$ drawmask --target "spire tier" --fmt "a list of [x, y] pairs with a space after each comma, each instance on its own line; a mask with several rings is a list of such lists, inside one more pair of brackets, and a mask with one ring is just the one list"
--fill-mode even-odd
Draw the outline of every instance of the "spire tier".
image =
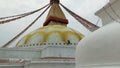
[[65, 27], [68, 23], [68, 21], [65, 16], [59, 5], [59, 0], [50, 0], [50, 3], [52, 3], [52, 7], [51, 7], [46, 19], [45, 24], [44, 22], [43, 26], [52, 25], [65, 25]]

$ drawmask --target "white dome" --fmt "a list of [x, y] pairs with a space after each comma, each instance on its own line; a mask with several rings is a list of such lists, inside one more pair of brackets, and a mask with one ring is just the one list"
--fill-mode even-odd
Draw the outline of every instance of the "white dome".
[[38, 30], [33, 31], [25, 36], [19, 41], [18, 42], [16, 46], [17, 47], [22, 47], [34, 44], [42, 44], [47, 43], [45, 44], [50, 43], [50, 44], [55, 43], [55, 44], [58, 43], [56, 44], [62, 43], [60, 44], [64, 43], [68, 44], [66, 43], [78, 43], [83, 37], [84, 36], [80, 33], [72, 29], [65, 26], [57, 25], [48, 25], [50, 26], [46, 26], [36, 29]]
[[76, 54], [76, 68], [120, 68], [120, 24], [118, 23], [112, 23], [97, 30], [90, 35], [82, 39], [79, 43], [77, 47]]

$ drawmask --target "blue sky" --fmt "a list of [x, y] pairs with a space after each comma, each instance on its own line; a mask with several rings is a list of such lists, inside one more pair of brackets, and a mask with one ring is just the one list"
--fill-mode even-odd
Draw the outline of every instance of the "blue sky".
[[[61, 3], [66, 6], [73, 11], [84, 18], [95, 24], [96, 24], [97, 20], [99, 19], [98, 17], [94, 15], [94, 13], [104, 6], [109, 0], [61, 0]], [[48, 2], [49, 4], [49, 0], [0, 0], [0, 17], [8, 16], [13, 15], [19, 14], [30, 11], [37, 9], [47, 4]], [[11, 39], [16, 35], [22, 30], [35, 19], [38, 14], [42, 12], [39, 12], [35, 14], [19, 20], [5, 24], [0, 25], [0, 45], [3, 45], [4, 44]], [[64, 11], [66, 16], [69, 21], [69, 23], [68, 27], [70, 27], [80, 32], [85, 35], [89, 35], [90, 33], [87, 29], [80, 24], [65, 11], [63, 10]], [[42, 18], [38, 20], [30, 29], [17, 40], [12, 44], [10, 45], [14, 46], [19, 39], [28, 33], [40, 27], [42, 27], [42, 25], [44, 21], [48, 11], [41, 17]], [[97, 25], [101, 26], [101, 22]]]

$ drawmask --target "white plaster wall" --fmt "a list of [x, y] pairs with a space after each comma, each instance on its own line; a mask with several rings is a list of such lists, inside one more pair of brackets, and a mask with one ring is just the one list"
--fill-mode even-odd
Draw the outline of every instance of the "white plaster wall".
[[28, 67], [31, 68], [74, 68], [76, 66], [73, 64], [32, 64]]
[[23, 68], [25, 67], [15, 66], [0, 66], [0, 68]]
[[[102, 20], [103, 23], [102, 23], [104, 25], [108, 24], [108, 23], [111, 23], [114, 22], [115, 20], [117, 21], [120, 22], [120, 0], [110, 0], [110, 4], [108, 4], [105, 7], [99, 10], [98, 12], [96, 12], [96, 15], [99, 16]], [[112, 9], [115, 11], [115, 13], [112, 11]], [[109, 13], [110, 14], [110, 16], [107, 13]], [[112, 17], [111, 19], [110, 16]], [[112, 6], [110, 7], [110, 5]], [[107, 13], [105, 11], [107, 11]], [[112, 9], [111, 8], [112, 7]], [[117, 13], [115, 14], [115, 13]], [[116, 15], [116, 14], [118, 14]], [[117, 16], [117, 15], [119, 15]], [[104, 9], [105, 8], [105, 9]], [[118, 16], [119, 16], [119, 17]], [[113, 18], [113, 19], [112, 19]]]
[[0, 68], [24, 68], [24, 66], [0, 66]]
[[72, 61], [68, 59], [60, 59], [56, 61], [56, 59], [54, 62], [54, 59], [48, 60], [47, 62], [43, 60], [42, 62], [40, 59], [42, 56], [43, 58], [46, 57], [67, 57], [74, 58], [75, 50], [76, 45], [75, 47], [75, 45], [71, 45], [67, 46], [68, 45], [64, 46], [59, 45], [55, 46], [57, 45], [52, 45], [50, 46], [44, 46], [44, 47], [40, 49], [41, 48], [0, 48], [0, 59], [10, 59], [8, 58], [17, 59], [31, 59], [31, 62], [26, 62], [22, 64], [24, 65], [17, 66], [17, 64], [14, 65], [10, 63], [11, 64], [8, 64], [4, 65], [0, 64], [0, 68], [74, 68], [75, 66], [75, 62], [73, 60], [75, 59], [72, 59]]
[[6, 64], [0, 64], [0, 68], [24, 68], [24, 65], [22, 64], [13, 64], [15, 63], [11, 64], [13, 63], [10, 63]]
[[41, 54], [40, 49], [36, 49], [24, 48], [0, 48], [0, 58], [5, 58], [3, 59], [7, 58], [6, 59], [10, 58], [21, 59], [37, 59], [41, 57]]
[[42, 58], [47, 57], [67, 57], [74, 58], [75, 56], [75, 45], [73, 46], [74, 45], [70, 46], [65, 45], [67, 46], [56, 45], [58, 46], [52, 45], [47, 47], [41, 51], [41, 56]]
[[32, 63], [25, 66], [25, 68], [75, 68], [75, 63], [70, 63], [70, 61], [66, 63], [65, 62], [61, 63], [60, 62], [48, 63]]
[[73, 60], [68, 60], [67, 58], [67, 61], [65, 60], [60, 61], [62, 60], [53, 61], [55, 60], [51, 61], [52, 60], [48, 61], [35, 61], [27, 62], [23, 64], [18, 64], [20, 63], [16, 64], [8, 64], [4, 65], [0, 64], [0, 68], [75, 68], [75, 61]]
[[75, 47], [77, 46], [73, 45], [68, 45], [70, 46], [65, 45], [61, 46], [63, 45], [44, 45], [44, 47], [42, 48], [37, 47], [39, 48], [0, 48], [0, 58], [3, 59], [13, 58], [18, 59], [40, 59], [42, 56], [42, 58], [47, 57], [67, 57], [74, 58], [75, 56]]

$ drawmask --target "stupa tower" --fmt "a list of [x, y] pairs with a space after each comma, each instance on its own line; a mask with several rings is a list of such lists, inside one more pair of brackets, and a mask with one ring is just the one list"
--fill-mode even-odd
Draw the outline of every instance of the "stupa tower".
[[31, 45], [37, 45], [42, 44], [40, 45], [47, 44], [45, 45], [50, 44], [48, 45], [58, 44], [62, 45], [77, 44], [83, 37], [83, 35], [82, 34], [78, 32], [73, 30], [73, 29], [67, 27], [68, 21], [65, 16], [59, 5], [59, 2], [61, 1], [57, 0], [50, 0], [51, 5], [52, 5], [47, 16], [45, 21], [43, 25], [43, 27], [39, 28], [36, 30], [30, 33], [25, 36], [17, 43], [16, 47], [35, 47]]

